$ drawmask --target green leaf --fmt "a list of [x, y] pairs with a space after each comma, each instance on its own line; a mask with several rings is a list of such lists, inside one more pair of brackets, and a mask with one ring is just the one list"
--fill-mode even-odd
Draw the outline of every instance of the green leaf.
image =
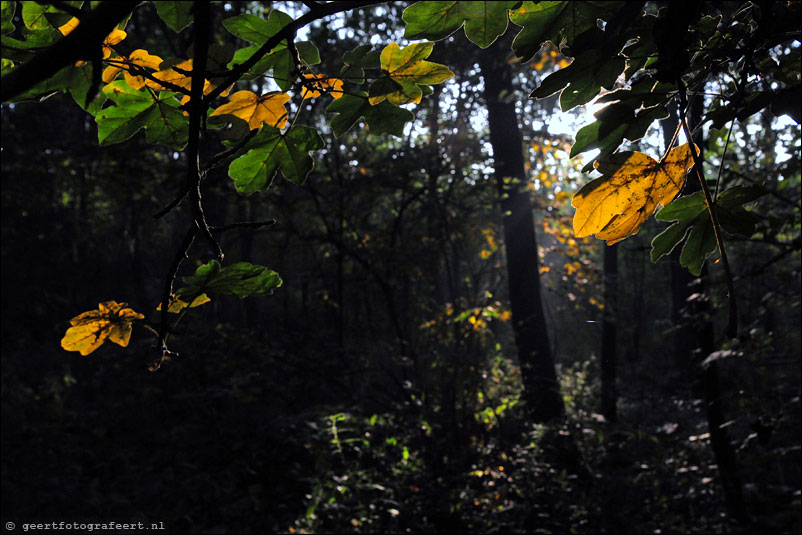
[[103, 87], [103, 93], [115, 102], [116, 106], [106, 107], [95, 116], [98, 127], [98, 139], [101, 146], [123, 141], [129, 138], [142, 128], [146, 131], [146, 140], [150, 143], [161, 143], [180, 150], [186, 144], [188, 136], [187, 128], [188, 120], [178, 108], [179, 104], [174, 97], [174, 93], [163, 91], [156, 98], [148, 91], [138, 91], [130, 87], [121, 79]]
[[593, 167], [594, 162], [600, 160], [614, 152], [625, 139], [636, 141], [642, 138], [655, 120], [667, 117], [668, 113], [663, 106], [658, 106], [642, 109], [635, 113], [629, 102], [617, 102], [596, 112], [597, 121], [580, 129], [576, 136], [576, 141], [571, 150], [570, 157], [595, 148], [600, 149], [600, 153], [583, 167], [582, 172], [589, 172]]
[[356, 67], [377, 69], [380, 68], [380, 58], [381, 52], [378, 50], [371, 50], [373, 45], [361, 45], [348, 52], [343, 55], [343, 62], [347, 65]]
[[272, 10], [267, 19], [250, 14], [244, 14], [229, 18], [222, 21], [225, 28], [234, 35], [244, 40], [249, 41], [261, 46], [271, 37], [277, 33], [285, 26], [294, 20], [288, 15], [278, 10]]
[[235, 182], [235, 186], [238, 192], [246, 194], [267, 190], [278, 170], [288, 180], [297, 184], [302, 184], [313, 167], [314, 163], [308, 153], [320, 149], [323, 145], [323, 141], [314, 129], [304, 126], [296, 126], [283, 134], [276, 128], [264, 126], [257, 136], [247, 145], [250, 149], [247, 153], [233, 161], [229, 167], [229, 175]]
[[692, 274], [699, 276], [706, 258], [716, 251], [717, 245], [714, 231], [712, 226], [709, 222], [709, 217], [704, 213], [705, 220], [707, 224], [697, 221], [698, 224], [692, 224], [690, 232], [680, 255], [680, 264], [687, 267]]
[[[702, 191], [679, 198], [658, 212], [655, 217], [662, 221], [676, 221], [652, 240], [651, 258], [654, 263], [672, 251], [687, 235], [687, 239], [680, 255], [680, 264], [687, 267], [691, 273], [698, 276], [707, 257], [716, 250], [715, 235]], [[766, 190], [761, 185], [752, 185], [747, 187], [737, 186], [721, 193], [716, 202], [716, 214], [723, 229], [729, 233], [750, 236], [754, 231], [757, 218], [743, 208], [743, 204], [753, 201], [765, 194]]]
[[49, 47], [64, 36], [56, 30], [51, 28], [40, 30], [23, 30], [22, 33], [25, 38], [24, 40], [19, 40], [7, 35], [2, 36], [2, 57], [18, 61], [28, 61], [37, 55], [40, 51]]
[[505, 32], [508, 24], [507, 12], [521, 2], [507, 1], [488, 2], [468, 1], [426, 1], [416, 3], [406, 9], [401, 17], [406, 22], [405, 39], [421, 39], [440, 40], [450, 35], [464, 25], [466, 37], [482, 48], [486, 48]]
[[525, 1], [522, 6], [510, 13], [510, 20], [517, 25], [522, 26], [521, 32], [515, 37], [512, 46], [516, 56], [526, 61], [534, 56], [545, 42], [550, 41], [556, 48], [570, 47], [578, 35], [597, 27], [597, 19], [608, 20], [610, 16], [618, 10], [625, 2], [583, 1], [547, 1], [539, 2]]
[[703, 223], [708, 216], [702, 191], [679, 198], [657, 212], [654, 218], [665, 221], [677, 221], [652, 240], [652, 247], [651, 256], [652, 262], [656, 262], [673, 250], [685, 237], [689, 227], [693, 224]]
[[372, 134], [379, 135], [383, 133], [388, 133], [397, 137], [402, 137], [404, 125], [414, 119], [414, 113], [393, 105], [385, 101], [371, 107], [365, 93], [361, 93], [356, 95], [346, 94], [331, 103], [327, 109], [327, 113], [337, 113], [330, 121], [333, 134], [338, 137], [347, 131], [363, 116], [368, 125]]
[[[267, 20], [250, 14], [245, 14], [223, 20], [223, 24], [230, 32], [238, 37], [257, 44], [236, 51], [232, 60], [229, 64], [229, 69], [237, 64], [242, 64], [256, 52], [265, 42], [293, 20], [289, 15], [277, 10], [272, 10]], [[284, 91], [288, 90], [294, 81], [295, 63], [285, 39], [268, 54], [259, 59], [243, 79], [252, 79], [272, 69], [274, 79], [280, 88]], [[319, 64], [321, 60], [318, 49], [313, 43], [306, 41], [300, 41], [294, 43], [300, 59], [306, 64], [311, 65]]]
[[13, 23], [13, 19], [16, 7], [16, 2], [10, 1], [2, 1], [0, 4], [0, 22], [2, 25], [0, 29], [0, 33], [4, 35], [12, 32], [16, 29]]
[[[241, 79], [246, 80], [250, 80], [262, 75], [273, 67], [274, 58], [270, 55], [266, 55], [261, 58], [243, 75]], [[227, 66], [230, 69], [236, 65], [244, 63], [248, 59], [260, 48], [259, 45], [253, 45], [248, 47], [236, 50], [231, 60]], [[285, 47], [280, 45], [282, 52]], [[275, 48], [273, 52], [278, 52]]]
[[361, 84], [365, 82], [364, 69], [380, 69], [380, 51], [376, 50], [372, 51], [372, 45], [361, 45], [343, 55], [343, 61], [344, 65], [341, 70], [339, 77], [345, 81], [357, 84]]
[[203, 293], [214, 293], [232, 295], [239, 297], [245, 297], [251, 295], [267, 295], [272, 294], [273, 290], [281, 286], [282, 281], [277, 273], [265, 267], [242, 262], [222, 268], [216, 260], [211, 261], [197, 268], [194, 275], [182, 278], [187, 285], [176, 292], [178, 298], [185, 302], [192, 302], [195, 298]]
[[178, 33], [188, 26], [193, 21], [192, 8], [192, 2], [182, 1], [156, 1], [154, 4], [160, 18], [174, 31]]
[[617, 78], [625, 68], [625, 58], [617, 54], [611, 55], [600, 49], [591, 49], [578, 57], [568, 66], [548, 76], [535, 91], [530, 94], [530, 98], [544, 98], [562, 89], [560, 100], [561, 110], [567, 111], [579, 105], [587, 103], [597, 95], [602, 87], [612, 89]]
[[52, 28], [52, 26], [45, 16], [45, 12], [57, 12], [55, 7], [44, 4], [40, 4], [33, 1], [22, 2], [22, 21], [27, 28], [33, 30]]
[[301, 61], [308, 65], [313, 65], [320, 64], [321, 60], [318, 48], [311, 41], [299, 41], [294, 43], [297, 50]]
[[8, 102], [20, 102], [34, 100], [38, 100], [57, 92], [65, 92], [70, 85], [72, 74], [74, 67], [70, 66], [62, 69], [54, 75], [22, 93], [17, 95]]
[[92, 72], [93, 66], [90, 62], [80, 67], [73, 67], [70, 75], [69, 90], [74, 99], [79, 106], [92, 115], [97, 115], [108, 98], [101, 92], [95, 95], [88, 107], [86, 103], [87, 94], [92, 86]]

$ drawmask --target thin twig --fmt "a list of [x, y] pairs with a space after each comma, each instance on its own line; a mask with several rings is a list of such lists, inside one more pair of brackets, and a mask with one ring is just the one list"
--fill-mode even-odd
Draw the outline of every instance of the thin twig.
[[717, 175], [713, 198], [714, 202], [718, 197], [718, 193], [722, 171], [724, 167], [724, 163], [730, 139], [734, 124], [734, 118], [731, 122], [726, 139], [724, 149], [721, 156], [721, 159]]
[[250, 222], [237, 222], [218, 227], [210, 227], [210, 231], [213, 233], [220, 233], [237, 228], [253, 228], [255, 229], [273, 225], [277, 222], [274, 218], [269, 220]]
[[206, 173], [210, 170], [218, 166], [226, 160], [241, 150], [260, 130], [254, 129], [249, 132], [238, 144], [213, 157], [210, 161], [203, 166], [202, 172]]
[[176, 354], [168, 350], [166, 342], [170, 331], [168, 311], [169, 306], [173, 293], [173, 285], [180, 265], [187, 256], [188, 251], [193, 242], [198, 230], [193, 222], [190, 226], [171, 264], [166, 278], [162, 296], [160, 321], [158, 331], [159, 339], [158, 344], [161, 351], [161, 356], [160, 360], [149, 368], [152, 371], [156, 371], [167, 356]]

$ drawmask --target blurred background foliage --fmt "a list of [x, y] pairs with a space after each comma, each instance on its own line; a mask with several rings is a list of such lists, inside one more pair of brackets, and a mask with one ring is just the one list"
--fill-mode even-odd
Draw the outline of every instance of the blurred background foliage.
[[[718, 354], [728, 422], [753, 526], [738, 525], [724, 513], [697, 380], [701, 368], [675, 358], [669, 262], [649, 263], [649, 241], [664, 225], [655, 221], [619, 246], [619, 420], [613, 424], [599, 415], [599, 352], [602, 312], [601, 242], [572, 238], [570, 196], [584, 182], [581, 160], [568, 160], [571, 137], [554, 129], [555, 99], [524, 99], [541, 78], [566, 61], [548, 48], [518, 70], [519, 112], [539, 241], [545, 306], [567, 414], [560, 424], [535, 425], [526, 418], [510, 321], [502, 239], [475, 49], [458, 36], [436, 46], [431, 60], [449, 65], [457, 75], [414, 108], [418, 121], [399, 139], [357, 127], [338, 140], [329, 135], [305, 186], [277, 182], [265, 195], [238, 196], [222, 168], [215, 169], [205, 183], [209, 222], [276, 218], [270, 230], [241, 229], [221, 241], [228, 258], [267, 265], [281, 274], [285, 285], [270, 298], [220, 298], [189, 314], [172, 342], [181, 355], [155, 374], [146, 372], [154, 354], [148, 332], [135, 330], [129, 349], [106, 345], [87, 358], [58, 347], [69, 317], [114, 297], [153, 317], [170, 257], [182, 238], [182, 208], [157, 221], [151, 218], [182, 184], [183, 156], [137, 137], [124, 144], [98, 148], [94, 123], [67, 95], [2, 107], [2, 501], [4, 513], [20, 522], [46, 519], [163, 521], [170, 532], [206, 533], [295, 532], [750, 532], [800, 532], [800, 170], [798, 125], [762, 113], [735, 125], [724, 168], [723, 184], [762, 183], [771, 191], [759, 204], [758, 234], [731, 243], [744, 336], [723, 344]], [[400, 2], [313, 27], [309, 36], [323, 52], [319, 72], [335, 72], [342, 54], [358, 45], [400, 40]], [[131, 45], [165, 57], [182, 55], [192, 32], [169, 35], [151, 5], [136, 10], [127, 28]], [[713, 173], [722, 157], [726, 130], [709, 130], [706, 155]], [[711, 301], [713, 312], [726, 306], [720, 270], [713, 264]], [[566, 437], [578, 447], [583, 463], [568, 470], [562, 458]], [[226, 17], [248, 9], [260, 14], [267, 3], [227, 3]], [[660, 152], [661, 134], [654, 129], [639, 148]], [[316, 99], [305, 116], [323, 122], [323, 103]], [[724, 319], [713, 314], [718, 333]]]

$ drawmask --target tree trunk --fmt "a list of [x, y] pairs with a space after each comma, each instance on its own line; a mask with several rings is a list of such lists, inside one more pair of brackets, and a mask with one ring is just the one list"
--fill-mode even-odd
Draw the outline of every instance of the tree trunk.
[[605, 246], [603, 258], [603, 279], [604, 283], [603, 298], [604, 305], [602, 333], [601, 364], [601, 413], [610, 422], [615, 422], [617, 418], [616, 362], [617, 356], [617, 290], [618, 268], [618, 243], [610, 246]]
[[524, 386], [524, 396], [534, 421], [545, 422], [561, 416], [565, 411], [556, 376], [541, 299], [537, 248], [532, 209], [526, 184], [521, 136], [517, 120], [512, 82], [512, 71], [501, 48], [496, 44], [480, 56], [480, 66], [483, 80], [495, 167], [495, 176], [503, 220], [512, 319]]

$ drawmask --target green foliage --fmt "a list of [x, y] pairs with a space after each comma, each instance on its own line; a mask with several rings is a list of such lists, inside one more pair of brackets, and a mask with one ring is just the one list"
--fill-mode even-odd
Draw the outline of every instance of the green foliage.
[[623, 2], [589, 2], [555, 1], [536, 2], [526, 1], [522, 6], [510, 13], [510, 20], [522, 28], [513, 42], [512, 47], [516, 55], [523, 60], [528, 60], [538, 51], [545, 42], [550, 42], [560, 50], [564, 49], [571, 50], [579, 38], [588, 32], [597, 29], [597, 19], [606, 20], [622, 6]]
[[165, 23], [175, 32], [180, 32], [190, 24], [192, 23], [192, 3], [183, 1], [160, 1], [153, 2], [158, 14]]
[[461, 1], [430, 1], [428, 2], [416, 2], [404, 11], [403, 18], [406, 24], [404, 37], [408, 39], [423, 39], [440, 40], [446, 38], [463, 26], [467, 39], [482, 48], [487, 48], [499, 37], [504, 34], [507, 28], [507, 12], [517, 6], [521, 2], [507, 1], [489, 2]]
[[266, 126], [247, 144], [248, 152], [232, 162], [229, 168], [229, 175], [235, 182], [235, 186], [240, 193], [253, 193], [268, 188], [277, 172], [281, 171], [284, 178], [297, 184], [303, 183], [315, 164], [308, 153], [322, 148], [323, 142], [318, 133], [310, 127], [296, 126], [284, 133], [275, 128]]
[[[271, 10], [267, 19], [250, 14], [246, 14], [224, 19], [223, 24], [229, 32], [242, 39], [257, 44], [236, 51], [231, 61], [230, 66], [242, 63], [257, 51], [265, 42], [293, 20], [290, 16], [280, 10]], [[274, 80], [282, 90], [287, 91], [294, 81], [295, 59], [285, 40], [258, 61], [249, 71], [249, 79], [271, 70]], [[294, 43], [299, 59], [307, 65], [314, 65], [320, 63], [319, 53], [315, 45], [306, 41], [300, 41]]]
[[0, 4], [0, 34], [5, 35], [14, 31], [15, 27], [13, 23], [13, 19], [16, 7], [15, 2], [3, 0]]
[[[695, 275], [699, 276], [705, 258], [715, 250], [716, 242], [710, 218], [707, 209], [703, 193], [698, 192], [679, 199], [659, 211], [655, 217], [663, 221], [675, 221], [672, 225], [654, 238], [652, 242], [651, 258], [654, 263], [670, 252], [688, 236], [680, 256], [680, 263]], [[756, 217], [741, 206], [747, 203], [752, 202], [766, 194], [765, 189], [757, 184], [749, 187], [736, 186], [721, 193], [716, 201], [715, 209], [723, 229], [732, 234], [751, 236], [755, 229]]]
[[190, 304], [197, 297], [204, 293], [215, 293], [232, 295], [240, 297], [251, 295], [272, 294], [273, 290], [281, 286], [282, 281], [277, 273], [265, 267], [253, 265], [246, 262], [240, 262], [223, 268], [215, 259], [197, 268], [194, 275], [184, 277], [185, 287], [178, 290], [177, 297]]
[[98, 141], [101, 145], [116, 143], [127, 140], [141, 129], [145, 129], [146, 138], [149, 143], [161, 143], [181, 150], [187, 141], [187, 119], [179, 109], [179, 104], [174, 93], [167, 92], [137, 91], [121, 80], [113, 82], [103, 89], [104, 94], [115, 102], [115, 106], [102, 109], [96, 116], [98, 127]]
[[414, 119], [414, 114], [408, 110], [394, 106], [389, 102], [385, 101], [375, 105], [370, 104], [367, 94], [363, 92], [358, 94], [346, 95], [332, 102], [327, 109], [327, 113], [332, 113], [336, 114], [331, 120], [332, 133], [337, 137], [341, 136], [362, 118], [364, 118], [372, 133], [376, 135], [386, 133], [402, 138], [404, 125]]

